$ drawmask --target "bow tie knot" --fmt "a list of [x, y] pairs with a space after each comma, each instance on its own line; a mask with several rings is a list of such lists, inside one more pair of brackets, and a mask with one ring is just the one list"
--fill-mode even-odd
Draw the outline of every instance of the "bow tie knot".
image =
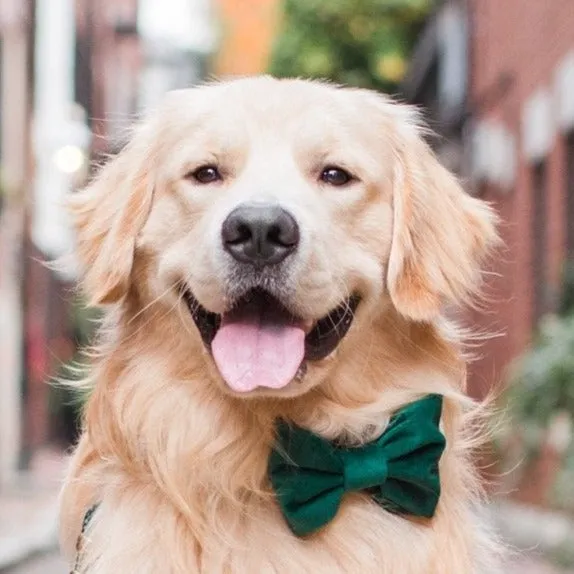
[[291, 530], [298, 536], [308, 535], [324, 526], [334, 518], [346, 493], [368, 491], [376, 502], [391, 512], [427, 517], [433, 517], [440, 495], [440, 483], [438, 469], [439, 460], [445, 447], [445, 439], [439, 428], [442, 408], [442, 396], [430, 395], [399, 410], [393, 415], [385, 432], [376, 440], [357, 448], [337, 446], [325, 439], [306, 430], [282, 421], [277, 425], [277, 444], [270, 454], [268, 473], [284, 516]]
[[358, 448], [341, 449], [341, 456], [343, 464], [343, 478], [344, 491], [349, 492], [370, 489], [378, 486], [384, 483], [387, 478], [388, 468], [387, 463], [384, 457], [380, 456], [379, 448], [375, 445], [367, 445], [366, 447]]

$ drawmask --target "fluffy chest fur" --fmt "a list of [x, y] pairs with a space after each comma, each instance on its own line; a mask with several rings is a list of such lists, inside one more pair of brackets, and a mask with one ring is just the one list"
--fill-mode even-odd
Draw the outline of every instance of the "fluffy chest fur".
[[[266, 468], [272, 437], [273, 421], [279, 405], [249, 405], [226, 399], [199, 381], [171, 381], [168, 387], [160, 382], [172, 378], [159, 352], [157, 359], [127, 369], [125, 363], [106, 362], [96, 375], [116, 378], [116, 393], [95, 391], [88, 404], [87, 421], [92, 423], [78, 448], [63, 503], [74, 512], [64, 515], [64, 534], [71, 556], [82, 512], [95, 500], [101, 503], [86, 535], [80, 571], [92, 574], [188, 573], [225, 574], [303, 572], [413, 574], [496, 574], [499, 548], [474, 510], [480, 489], [470, 458], [467, 424], [472, 422], [472, 412], [465, 413], [457, 394], [446, 398], [442, 425], [448, 444], [440, 465], [442, 492], [436, 516], [431, 520], [407, 518], [390, 514], [365, 495], [348, 494], [334, 522], [308, 539], [297, 538], [288, 530], [269, 485]], [[325, 435], [367, 438], [379, 435], [395, 408], [416, 398], [406, 387], [386, 388], [380, 384], [371, 386], [372, 397], [363, 404], [343, 404], [342, 398], [326, 394], [279, 411]], [[421, 382], [421, 390], [445, 390], [444, 383], [438, 375]], [[342, 379], [357, 371], [351, 359], [337, 375]]]
[[[481, 530], [483, 526], [471, 510], [471, 503], [454, 469], [460, 464], [452, 448], [444, 458], [441, 471], [445, 478], [445, 487], [437, 514], [433, 520], [414, 520], [388, 513], [364, 495], [348, 495], [335, 520], [322, 531], [307, 539], [296, 538], [287, 528], [261, 469], [252, 477], [261, 489], [225, 493], [225, 488], [234, 488], [233, 476], [219, 484], [209, 484], [214, 476], [206, 470], [216, 468], [217, 460], [197, 459], [198, 471], [192, 470], [176, 491], [170, 484], [159, 485], [169, 478], [135, 477], [111, 464], [105, 468], [105, 481], [98, 490], [103, 501], [89, 530], [82, 562], [86, 572], [107, 574], [112, 572], [139, 573], [203, 573], [207, 574], [261, 572], [389, 573], [448, 574], [497, 572], [492, 553], [492, 541]], [[265, 449], [253, 443], [253, 449], [265, 454]], [[245, 471], [239, 468], [224, 471], [237, 474]], [[482, 555], [487, 564], [479, 562]]]
[[[102, 573], [120, 572], [133, 573], [203, 573], [207, 574], [256, 572], [285, 573], [289, 572], [352, 573], [356, 572], [394, 574], [398, 572], [424, 574], [497, 572], [496, 568], [481, 568], [475, 557], [486, 549], [477, 547], [468, 529], [475, 519], [467, 515], [456, 528], [452, 520], [438, 518], [433, 525], [416, 523], [384, 513], [379, 507], [361, 496], [349, 496], [335, 521], [323, 532], [308, 540], [297, 539], [287, 530], [273, 501], [253, 501], [238, 511], [222, 500], [210, 500], [206, 493], [201, 501], [210, 514], [206, 522], [187, 524], [185, 520], [163, 497], [135, 490], [121, 493], [111, 493], [90, 533], [84, 561], [87, 572]], [[194, 528], [211, 528], [214, 532], [198, 533]]]

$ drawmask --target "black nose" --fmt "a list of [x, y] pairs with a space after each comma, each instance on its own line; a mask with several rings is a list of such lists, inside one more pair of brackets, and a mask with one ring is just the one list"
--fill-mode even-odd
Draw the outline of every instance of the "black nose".
[[299, 229], [297, 223], [291, 214], [279, 206], [265, 203], [250, 203], [241, 205], [232, 211], [223, 223], [222, 230], [222, 239], [224, 247], [238, 262], [249, 263], [260, 267], [270, 265], [278, 264], [297, 248], [299, 241]]

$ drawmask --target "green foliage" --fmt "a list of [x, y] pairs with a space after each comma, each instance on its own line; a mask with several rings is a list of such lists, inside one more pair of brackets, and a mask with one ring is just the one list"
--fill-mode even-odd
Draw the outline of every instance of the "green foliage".
[[[565, 317], [551, 317], [543, 322], [536, 345], [519, 361], [510, 389], [508, 398], [514, 417], [521, 421], [529, 421], [532, 430], [545, 430], [555, 412], [564, 411], [574, 414], [574, 313]], [[539, 432], [531, 432], [533, 442], [538, 439]]]
[[[546, 428], [553, 415], [560, 411], [569, 412], [574, 418], [574, 262], [566, 262], [564, 266], [562, 285], [562, 292], [557, 316], [547, 316], [541, 323], [538, 335], [532, 348], [517, 362], [508, 397], [513, 414], [518, 420], [530, 422], [534, 429], [542, 430]], [[533, 439], [540, 433], [531, 431]]]
[[[82, 379], [86, 376], [87, 362], [86, 352], [94, 335], [95, 329], [101, 318], [101, 313], [96, 309], [86, 307], [82, 297], [78, 297], [73, 300], [70, 312], [75, 342], [75, 351], [71, 361], [66, 364], [62, 365], [62, 372], [60, 376], [65, 380], [70, 381], [77, 381]], [[81, 392], [76, 392], [80, 400], [83, 400]]]
[[570, 260], [565, 263], [564, 270], [563, 283], [562, 298], [561, 296], [559, 311], [560, 315], [566, 315], [570, 313], [574, 313], [574, 260]]
[[78, 382], [87, 375], [88, 363], [85, 353], [94, 334], [95, 327], [100, 319], [100, 312], [94, 309], [86, 307], [84, 302], [79, 296], [73, 300], [70, 310], [70, 317], [74, 336], [75, 350], [71, 360], [62, 364], [53, 382], [51, 397], [51, 408], [52, 412], [59, 414], [65, 409], [71, 408], [79, 412], [90, 391], [81, 387], [75, 389], [70, 388], [69, 383]]
[[[571, 262], [564, 265], [562, 294], [557, 315], [547, 316], [541, 323], [533, 346], [517, 361], [506, 397], [513, 425], [506, 439], [518, 438], [521, 444], [521, 469], [528, 469], [528, 462], [538, 455], [544, 442], [548, 440], [550, 429], [556, 428], [556, 421], [561, 420], [570, 427], [574, 419], [574, 266]], [[562, 456], [562, 466], [550, 493], [549, 503], [574, 512], [574, 444], [571, 440], [560, 448]], [[501, 454], [504, 462], [509, 463], [509, 449], [502, 445]]]
[[409, 56], [417, 36], [426, 17], [434, 4], [434, 0], [285, 0], [283, 30], [278, 39], [272, 57], [270, 72], [277, 76], [321, 78], [344, 84], [373, 88], [391, 92], [395, 91], [406, 70]]
[[[566, 451], [561, 472], [559, 472], [551, 493], [551, 502], [556, 506], [569, 511], [573, 513], [574, 509], [574, 448], [571, 447]], [[570, 548], [570, 565], [574, 564], [574, 548]]]

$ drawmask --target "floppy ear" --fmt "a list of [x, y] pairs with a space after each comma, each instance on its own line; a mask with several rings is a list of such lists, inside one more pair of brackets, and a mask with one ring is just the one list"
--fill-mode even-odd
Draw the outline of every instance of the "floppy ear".
[[393, 188], [393, 237], [387, 275], [387, 284], [393, 304], [401, 314], [414, 320], [425, 321], [437, 316], [443, 303], [469, 303], [480, 286], [481, 281], [480, 264], [498, 240], [495, 226], [497, 219], [492, 209], [484, 202], [468, 195], [449, 171], [442, 166], [414, 127], [399, 137]]
[[93, 182], [85, 189], [76, 193], [71, 199], [70, 206], [77, 234], [77, 244], [76, 249], [81, 268], [83, 290], [92, 305], [114, 303], [121, 299], [128, 290], [134, 255], [135, 241], [149, 214], [153, 193], [153, 184], [149, 176], [153, 155], [146, 133], [149, 128], [142, 126], [131, 141], [118, 156], [103, 167]]

